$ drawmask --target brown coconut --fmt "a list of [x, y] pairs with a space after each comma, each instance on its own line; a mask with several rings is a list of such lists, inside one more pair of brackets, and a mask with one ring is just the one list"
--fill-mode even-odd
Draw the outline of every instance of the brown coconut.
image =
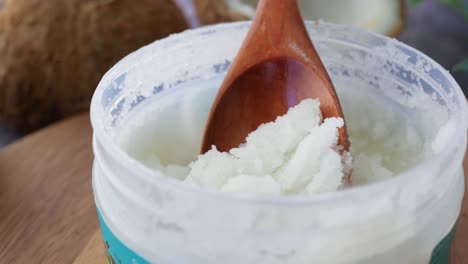
[[[182, 31], [188, 27], [184, 17], [177, 6], [170, 0], [6, 0], [0, 10], [0, 120], [13, 127], [25, 130], [31, 130], [89, 108], [91, 98], [95, 88], [104, 73], [121, 58], [140, 47], [175, 32]], [[209, 9], [201, 12], [209, 12], [209, 19], [202, 24], [233, 20], [221, 9], [213, 12], [210, 6], [219, 6], [219, 0], [196, 0], [198, 4]]]
[[74, 113], [88, 109], [91, 97], [98, 82], [104, 73], [115, 63], [126, 54], [150, 42], [187, 28], [187, 24], [179, 10], [171, 1], [158, 0], [14, 0], [6, 2], [0, 14], [0, 118], [13, 127], [29, 130], [39, 127]]
[[196, 7], [197, 12], [200, 24], [204, 25], [225, 22], [232, 21], [236, 21], [250, 19], [245, 15], [238, 11], [230, 9], [227, 5], [225, 0], [193, 0]]

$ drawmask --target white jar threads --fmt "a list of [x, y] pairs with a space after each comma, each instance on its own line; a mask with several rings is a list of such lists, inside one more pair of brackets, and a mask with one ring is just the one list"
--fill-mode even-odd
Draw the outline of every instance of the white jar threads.
[[[467, 116], [466, 101], [459, 87], [445, 70], [424, 55], [396, 41], [349, 27], [323, 23], [308, 23], [309, 32], [332, 78], [344, 78], [357, 87], [379, 94], [390, 104], [410, 117], [420, 129], [422, 138], [432, 138], [448, 120], [453, 120], [454, 127], [447, 132], [447, 144], [441, 144], [440, 151], [412, 168], [386, 181], [329, 194], [306, 197], [301, 196], [266, 198], [254, 198], [205, 190], [186, 185], [148, 168], [131, 158], [118, 147], [114, 140], [126, 118], [149, 102], [163, 104], [191, 82], [211, 80], [222, 77], [239, 47], [249, 25], [247, 22], [206, 27], [176, 35], [143, 48], [125, 58], [107, 73], [101, 82], [93, 98], [91, 115], [94, 131], [95, 160], [93, 174], [93, 188], [109, 256], [124, 263], [180, 264], [282, 263], [428, 263], [437, 244], [448, 235], [458, 218], [463, 190], [462, 160], [466, 144]], [[194, 123], [204, 122], [197, 115], [185, 110], [182, 130], [196, 142], [200, 135], [189, 131]], [[192, 145], [174, 141], [170, 146], [180, 145], [180, 152], [185, 154]], [[193, 101], [180, 97], [181, 108]], [[199, 105], [211, 102], [207, 99]]]

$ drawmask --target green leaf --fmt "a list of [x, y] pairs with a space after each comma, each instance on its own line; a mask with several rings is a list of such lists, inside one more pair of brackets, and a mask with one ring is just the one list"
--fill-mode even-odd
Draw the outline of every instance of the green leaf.
[[462, 0], [439, 0], [440, 3], [445, 4], [454, 8], [458, 9], [463, 8], [463, 5]]
[[461, 62], [455, 65], [452, 70], [455, 71], [468, 71], [468, 59], [466, 59]]
[[448, 6], [452, 8], [461, 13], [464, 17], [468, 19], [468, 2], [465, 0], [438, 0], [439, 2]]
[[423, 1], [424, 0], [408, 0], [409, 7], [412, 8], [419, 4], [419, 3]]
[[[461, 13], [467, 20], [468, 18], [468, 1], [466, 0], [438, 0], [439, 3], [446, 5]], [[408, 4], [410, 8], [412, 8], [424, 1], [422, 0], [407, 0]]]

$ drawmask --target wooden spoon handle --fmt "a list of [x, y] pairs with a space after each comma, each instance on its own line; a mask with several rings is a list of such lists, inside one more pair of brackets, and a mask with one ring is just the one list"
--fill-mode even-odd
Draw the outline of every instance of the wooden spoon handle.
[[[285, 58], [293, 59], [306, 64], [305, 66], [309, 69], [328, 86], [331, 94], [336, 94], [330, 79], [308, 34], [298, 6], [297, 0], [260, 0], [258, 4], [256, 14], [252, 23], [251, 28], [257, 30], [250, 30], [235, 60], [225, 79], [225, 83], [231, 84], [236, 77], [233, 73], [245, 72], [260, 62], [271, 60], [277, 58]], [[221, 95], [228, 86], [223, 86], [220, 93]]]
[[258, 30], [250, 30], [241, 50], [245, 52], [240, 53], [237, 59], [239, 67], [243, 67], [242, 72], [253, 66], [252, 63], [257, 63], [261, 60], [267, 60], [276, 57], [282, 57], [286, 56], [299, 61], [309, 61], [310, 66], [315, 67], [322, 64], [309, 36], [301, 16], [299, 8], [296, 0], [260, 0], [257, 8], [257, 12], [255, 16], [251, 27]]
[[306, 57], [311, 60], [318, 55], [310, 39], [305, 26], [296, 0], [260, 0], [257, 9], [257, 13], [254, 19], [252, 27], [260, 30], [250, 32], [245, 43], [255, 45], [259, 43], [263, 44], [256, 49], [268, 50], [270, 54], [264, 53], [270, 56], [289, 56], [300, 59]]

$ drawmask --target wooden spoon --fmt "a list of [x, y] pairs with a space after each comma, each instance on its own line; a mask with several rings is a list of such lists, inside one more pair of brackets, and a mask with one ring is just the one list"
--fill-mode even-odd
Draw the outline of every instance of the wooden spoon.
[[[320, 100], [323, 117], [343, 117], [342, 110], [333, 85], [309, 37], [299, 10], [296, 0], [260, 0], [257, 9], [251, 28], [240, 50], [224, 80], [211, 109], [206, 126], [201, 149], [201, 153], [205, 153], [214, 145], [221, 151], [227, 151], [245, 142], [246, 136], [261, 124], [273, 121], [279, 116], [286, 114], [289, 108], [295, 106], [304, 99], [312, 98]], [[345, 126], [339, 130], [339, 137], [338, 142], [345, 150], [349, 150], [349, 142]], [[345, 176], [345, 183], [349, 181], [349, 176]]]

